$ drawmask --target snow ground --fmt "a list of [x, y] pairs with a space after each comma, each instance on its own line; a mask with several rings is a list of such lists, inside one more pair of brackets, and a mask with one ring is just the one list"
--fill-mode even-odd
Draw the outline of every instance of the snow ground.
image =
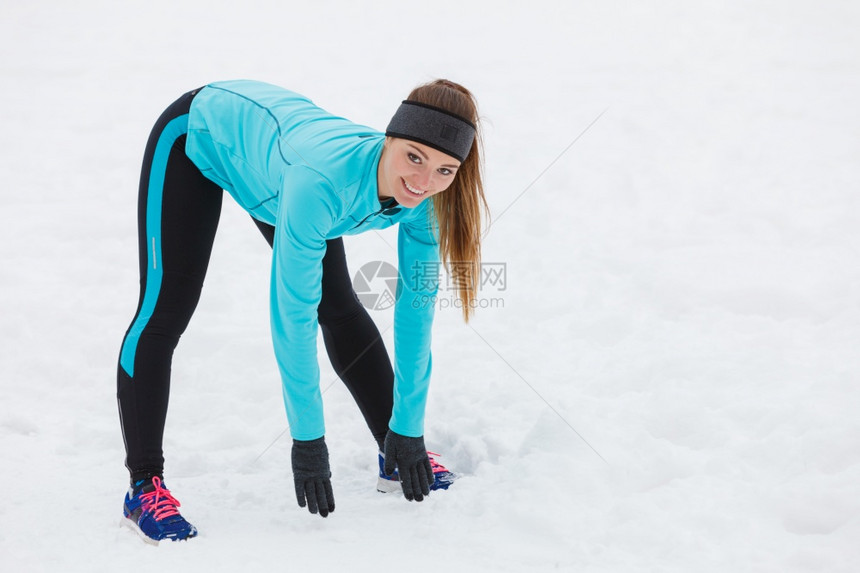
[[[860, 567], [860, 433], [857, 347], [860, 340], [860, 116], [859, 6], [854, 2], [584, 2], [288, 3], [269, 1], [35, 2], [5, 2], [0, 24], [2, 137], [0, 161], [0, 454], [0, 567], [4, 571], [243, 570], [588, 571], [857, 571]], [[326, 109], [380, 129], [411, 86], [439, 75], [461, 81], [477, 93], [485, 117], [488, 191], [495, 219], [486, 240], [485, 260], [507, 264], [507, 289], [485, 293], [501, 301], [464, 327], [454, 309], [441, 309], [435, 331], [435, 372], [428, 412], [427, 441], [448, 466], [466, 475], [454, 488], [419, 505], [374, 493], [375, 450], [356, 409], [324, 359], [322, 363], [337, 512], [325, 521], [294, 506], [279, 384], [267, 331], [267, 248], [243, 213], [227, 200], [203, 299], [177, 354], [166, 442], [168, 482], [202, 535], [192, 542], [151, 548], [117, 525], [126, 479], [114, 394], [116, 355], [136, 302], [135, 192], [142, 148], [155, 117], [179, 94], [212, 80], [244, 77], [274, 82], [307, 94]], [[352, 266], [394, 258], [392, 233], [363, 235], [346, 242]], [[387, 329], [389, 312], [373, 315]]]

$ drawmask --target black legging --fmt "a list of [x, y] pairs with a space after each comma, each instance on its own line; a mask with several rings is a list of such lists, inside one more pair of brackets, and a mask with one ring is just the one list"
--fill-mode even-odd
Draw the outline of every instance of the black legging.
[[[193, 98], [199, 89], [186, 94], [167, 108], [155, 125], [146, 146], [139, 190], [138, 220], [141, 287], [137, 312], [123, 340], [118, 369], [117, 392], [121, 425], [127, 454], [126, 463], [132, 482], [163, 474], [164, 464], [162, 441], [168, 405], [172, 355], [187, 326], [199, 300], [221, 211], [222, 191], [219, 186], [207, 179], [185, 154], [187, 115]], [[354, 292], [348, 271], [342, 239], [329, 240], [323, 263], [321, 303], [318, 308], [318, 319], [331, 363], [357, 403], [374, 438], [381, 447], [392, 411], [394, 377], [390, 361], [377, 328]], [[253, 220], [271, 246], [276, 229], [270, 225]]]

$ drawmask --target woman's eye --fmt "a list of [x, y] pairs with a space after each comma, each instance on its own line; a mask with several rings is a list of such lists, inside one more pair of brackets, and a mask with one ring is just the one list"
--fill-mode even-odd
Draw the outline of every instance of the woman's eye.
[[441, 174], [447, 176], [453, 173], [452, 172], [450, 169], [446, 168], [441, 168], [437, 171]]
[[412, 153], [408, 153], [408, 157], [411, 162], [418, 164], [421, 162], [421, 159], [416, 155]]

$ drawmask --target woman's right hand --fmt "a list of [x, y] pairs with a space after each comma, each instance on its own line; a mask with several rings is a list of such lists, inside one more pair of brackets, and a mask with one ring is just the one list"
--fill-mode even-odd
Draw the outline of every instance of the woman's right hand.
[[300, 507], [307, 506], [310, 512], [325, 517], [335, 509], [335, 505], [331, 482], [331, 475], [328, 452], [324, 437], [315, 440], [307, 441], [294, 440], [292, 450], [292, 464], [297, 502]]

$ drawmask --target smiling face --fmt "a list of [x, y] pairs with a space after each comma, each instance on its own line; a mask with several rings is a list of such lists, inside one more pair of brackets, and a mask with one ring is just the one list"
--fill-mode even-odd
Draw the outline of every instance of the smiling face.
[[414, 208], [425, 199], [443, 191], [450, 186], [460, 165], [460, 161], [442, 152], [417, 142], [399, 138], [387, 137], [377, 172], [377, 180], [380, 199], [392, 197], [405, 208]]

